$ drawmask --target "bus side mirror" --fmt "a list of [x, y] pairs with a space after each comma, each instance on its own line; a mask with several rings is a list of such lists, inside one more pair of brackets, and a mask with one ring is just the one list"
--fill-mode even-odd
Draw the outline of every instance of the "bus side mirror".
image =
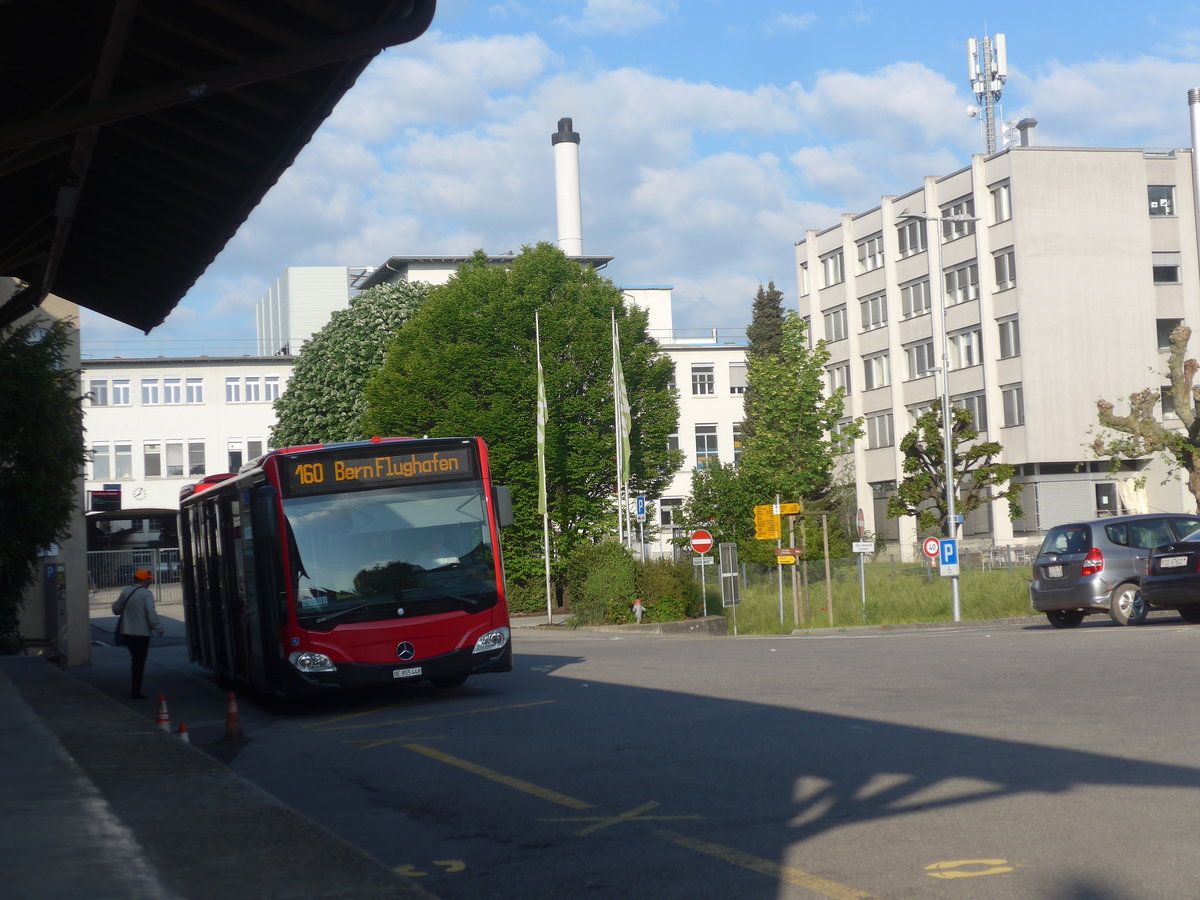
[[498, 527], [504, 528], [512, 525], [514, 521], [512, 498], [510, 490], [507, 486], [494, 486], [494, 494]]
[[255, 491], [252, 510], [252, 520], [256, 535], [276, 539], [279, 534], [276, 506], [277, 491], [275, 487], [267, 485], [259, 488]]

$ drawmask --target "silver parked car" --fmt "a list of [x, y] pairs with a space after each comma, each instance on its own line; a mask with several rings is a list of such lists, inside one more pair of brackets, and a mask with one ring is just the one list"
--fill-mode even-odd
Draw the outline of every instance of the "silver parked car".
[[1148, 613], [1139, 591], [1140, 584], [1147, 571], [1147, 561], [1152, 547], [1177, 541], [1200, 528], [1200, 515], [1149, 514], [1114, 517], [1055, 526], [1047, 533], [1033, 567], [1030, 596], [1033, 609], [1045, 613], [1050, 623], [1059, 628], [1076, 627], [1087, 614], [1107, 612], [1115, 623], [1122, 625], [1140, 624]]

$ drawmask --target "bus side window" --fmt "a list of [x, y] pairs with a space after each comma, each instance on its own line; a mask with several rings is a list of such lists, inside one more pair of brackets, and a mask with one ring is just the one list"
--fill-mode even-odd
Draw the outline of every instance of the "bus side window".
[[504, 528], [513, 524], [514, 519], [511, 493], [509, 487], [496, 485], [494, 489], [495, 502], [498, 527]]

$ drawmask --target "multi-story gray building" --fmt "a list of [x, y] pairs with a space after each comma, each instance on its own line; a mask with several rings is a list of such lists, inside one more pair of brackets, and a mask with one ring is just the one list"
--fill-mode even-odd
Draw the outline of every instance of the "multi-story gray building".
[[799, 307], [815, 338], [829, 342], [829, 386], [848, 388], [847, 415], [864, 417], [865, 434], [851, 452], [858, 498], [870, 529], [911, 553], [917, 539], [912, 519], [888, 520], [883, 510], [902, 476], [899, 443], [918, 415], [943, 393], [942, 368], [948, 369], [950, 402], [972, 411], [981, 434], [1004, 445], [1003, 459], [1017, 467], [1025, 517], [1010, 522], [1008, 504], [999, 500], [967, 517], [962, 537], [982, 543], [1017, 544], [1064, 520], [1146, 508], [1176, 510], [1195, 508], [1183, 484], [1154, 461], [1127, 462], [1116, 475], [1090, 451], [1100, 397], [1116, 403], [1136, 390], [1165, 384], [1167, 338], [1178, 322], [1200, 323], [1200, 295], [1192, 159], [1190, 150], [1076, 149], [1025, 145], [973, 158], [968, 167], [944, 177], [931, 177], [909, 194], [882, 197], [878, 208], [844, 216], [830, 229], [809, 232], [796, 245]]

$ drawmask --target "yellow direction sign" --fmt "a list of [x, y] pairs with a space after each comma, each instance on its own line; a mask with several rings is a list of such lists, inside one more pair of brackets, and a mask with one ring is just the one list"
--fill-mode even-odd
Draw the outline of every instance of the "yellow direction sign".
[[776, 557], [777, 564], [782, 565], [794, 565], [797, 561], [796, 557], [791, 555], [780, 555]]
[[779, 506], [779, 513], [785, 515], [794, 515], [802, 513], [802, 504], [798, 502], [794, 502], [792, 503], [781, 503]]
[[754, 507], [755, 535], [756, 540], [775, 540], [780, 538], [780, 522], [779, 515], [775, 513], [773, 504], [766, 504]]

